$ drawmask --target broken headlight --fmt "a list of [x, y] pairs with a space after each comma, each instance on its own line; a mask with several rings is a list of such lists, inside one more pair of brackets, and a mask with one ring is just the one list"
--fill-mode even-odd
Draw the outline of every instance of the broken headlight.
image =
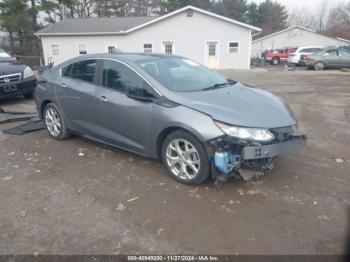
[[215, 121], [215, 124], [223, 131], [227, 134], [234, 137], [242, 139], [258, 141], [263, 142], [267, 142], [272, 140], [275, 138], [274, 136], [269, 130], [260, 128], [248, 128], [235, 126], [231, 126], [220, 122]]

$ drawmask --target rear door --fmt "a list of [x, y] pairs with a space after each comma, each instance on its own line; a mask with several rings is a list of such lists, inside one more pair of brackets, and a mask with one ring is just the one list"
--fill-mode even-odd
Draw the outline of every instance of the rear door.
[[98, 60], [94, 59], [89, 59], [74, 63], [66, 67], [62, 68], [60, 80], [56, 89], [56, 95], [59, 105], [63, 112], [68, 125], [71, 129], [82, 134], [90, 136], [94, 134], [94, 128], [97, 115], [96, 107], [98, 102], [95, 96], [96, 92], [96, 87], [95, 83]]
[[101, 66], [100, 79], [100, 85], [97, 90], [96, 96], [100, 101], [98, 105], [98, 120], [99, 139], [126, 149], [145, 155], [147, 155], [151, 136], [152, 117], [153, 109], [153, 103], [149, 101], [141, 101], [128, 97], [127, 94], [130, 89], [137, 90], [141, 93], [147, 94], [152, 97], [154, 91], [140, 75], [126, 64], [113, 60], [104, 60]]

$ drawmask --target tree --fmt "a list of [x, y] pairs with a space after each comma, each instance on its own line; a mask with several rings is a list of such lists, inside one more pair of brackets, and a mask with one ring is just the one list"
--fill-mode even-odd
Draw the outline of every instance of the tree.
[[9, 33], [10, 47], [10, 52], [13, 53], [17, 52], [16, 46], [23, 46], [24, 50], [28, 48], [26, 44], [26, 36], [30, 26], [32, 24], [30, 20], [30, 13], [26, 4], [26, 0], [5, 0], [0, 3], [0, 10], [1, 16], [0, 27], [4, 30]]
[[250, 25], [258, 26], [259, 24], [259, 8], [257, 4], [253, 2], [249, 4], [247, 8], [247, 23], [252, 24]]
[[170, 12], [171, 12], [178, 9], [188, 5], [190, 5], [201, 8], [201, 9], [210, 10], [211, 10], [212, 4], [210, 0], [165, 0], [163, 4], [167, 11]]
[[247, 0], [223, 0], [219, 1], [215, 1], [213, 4], [213, 11], [217, 13], [225, 16], [242, 22], [246, 22], [247, 20], [247, 15], [248, 9]]
[[273, 1], [269, 0], [266, 0], [260, 4], [258, 10], [259, 15], [258, 18], [259, 26], [263, 28], [264, 34], [268, 34], [286, 28], [286, 24], [288, 16], [285, 6]]

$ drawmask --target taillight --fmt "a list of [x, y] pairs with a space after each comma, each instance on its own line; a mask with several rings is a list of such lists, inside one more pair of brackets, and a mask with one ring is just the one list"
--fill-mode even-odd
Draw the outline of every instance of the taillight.
[[296, 55], [294, 53], [290, 53], [289, 56], [292, 57]]

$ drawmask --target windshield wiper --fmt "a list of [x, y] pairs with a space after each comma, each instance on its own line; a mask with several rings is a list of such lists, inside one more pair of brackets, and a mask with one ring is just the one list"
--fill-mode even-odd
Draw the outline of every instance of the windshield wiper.
[[214, 90], [220, 88], [221, 88], [227, 85], [231, 85], [235, 83], [232, 82], [226, 82], [222, 83], [217, 83], [213, 85], [203, 89], [201, 90], [205, 91], [210, 90]]

